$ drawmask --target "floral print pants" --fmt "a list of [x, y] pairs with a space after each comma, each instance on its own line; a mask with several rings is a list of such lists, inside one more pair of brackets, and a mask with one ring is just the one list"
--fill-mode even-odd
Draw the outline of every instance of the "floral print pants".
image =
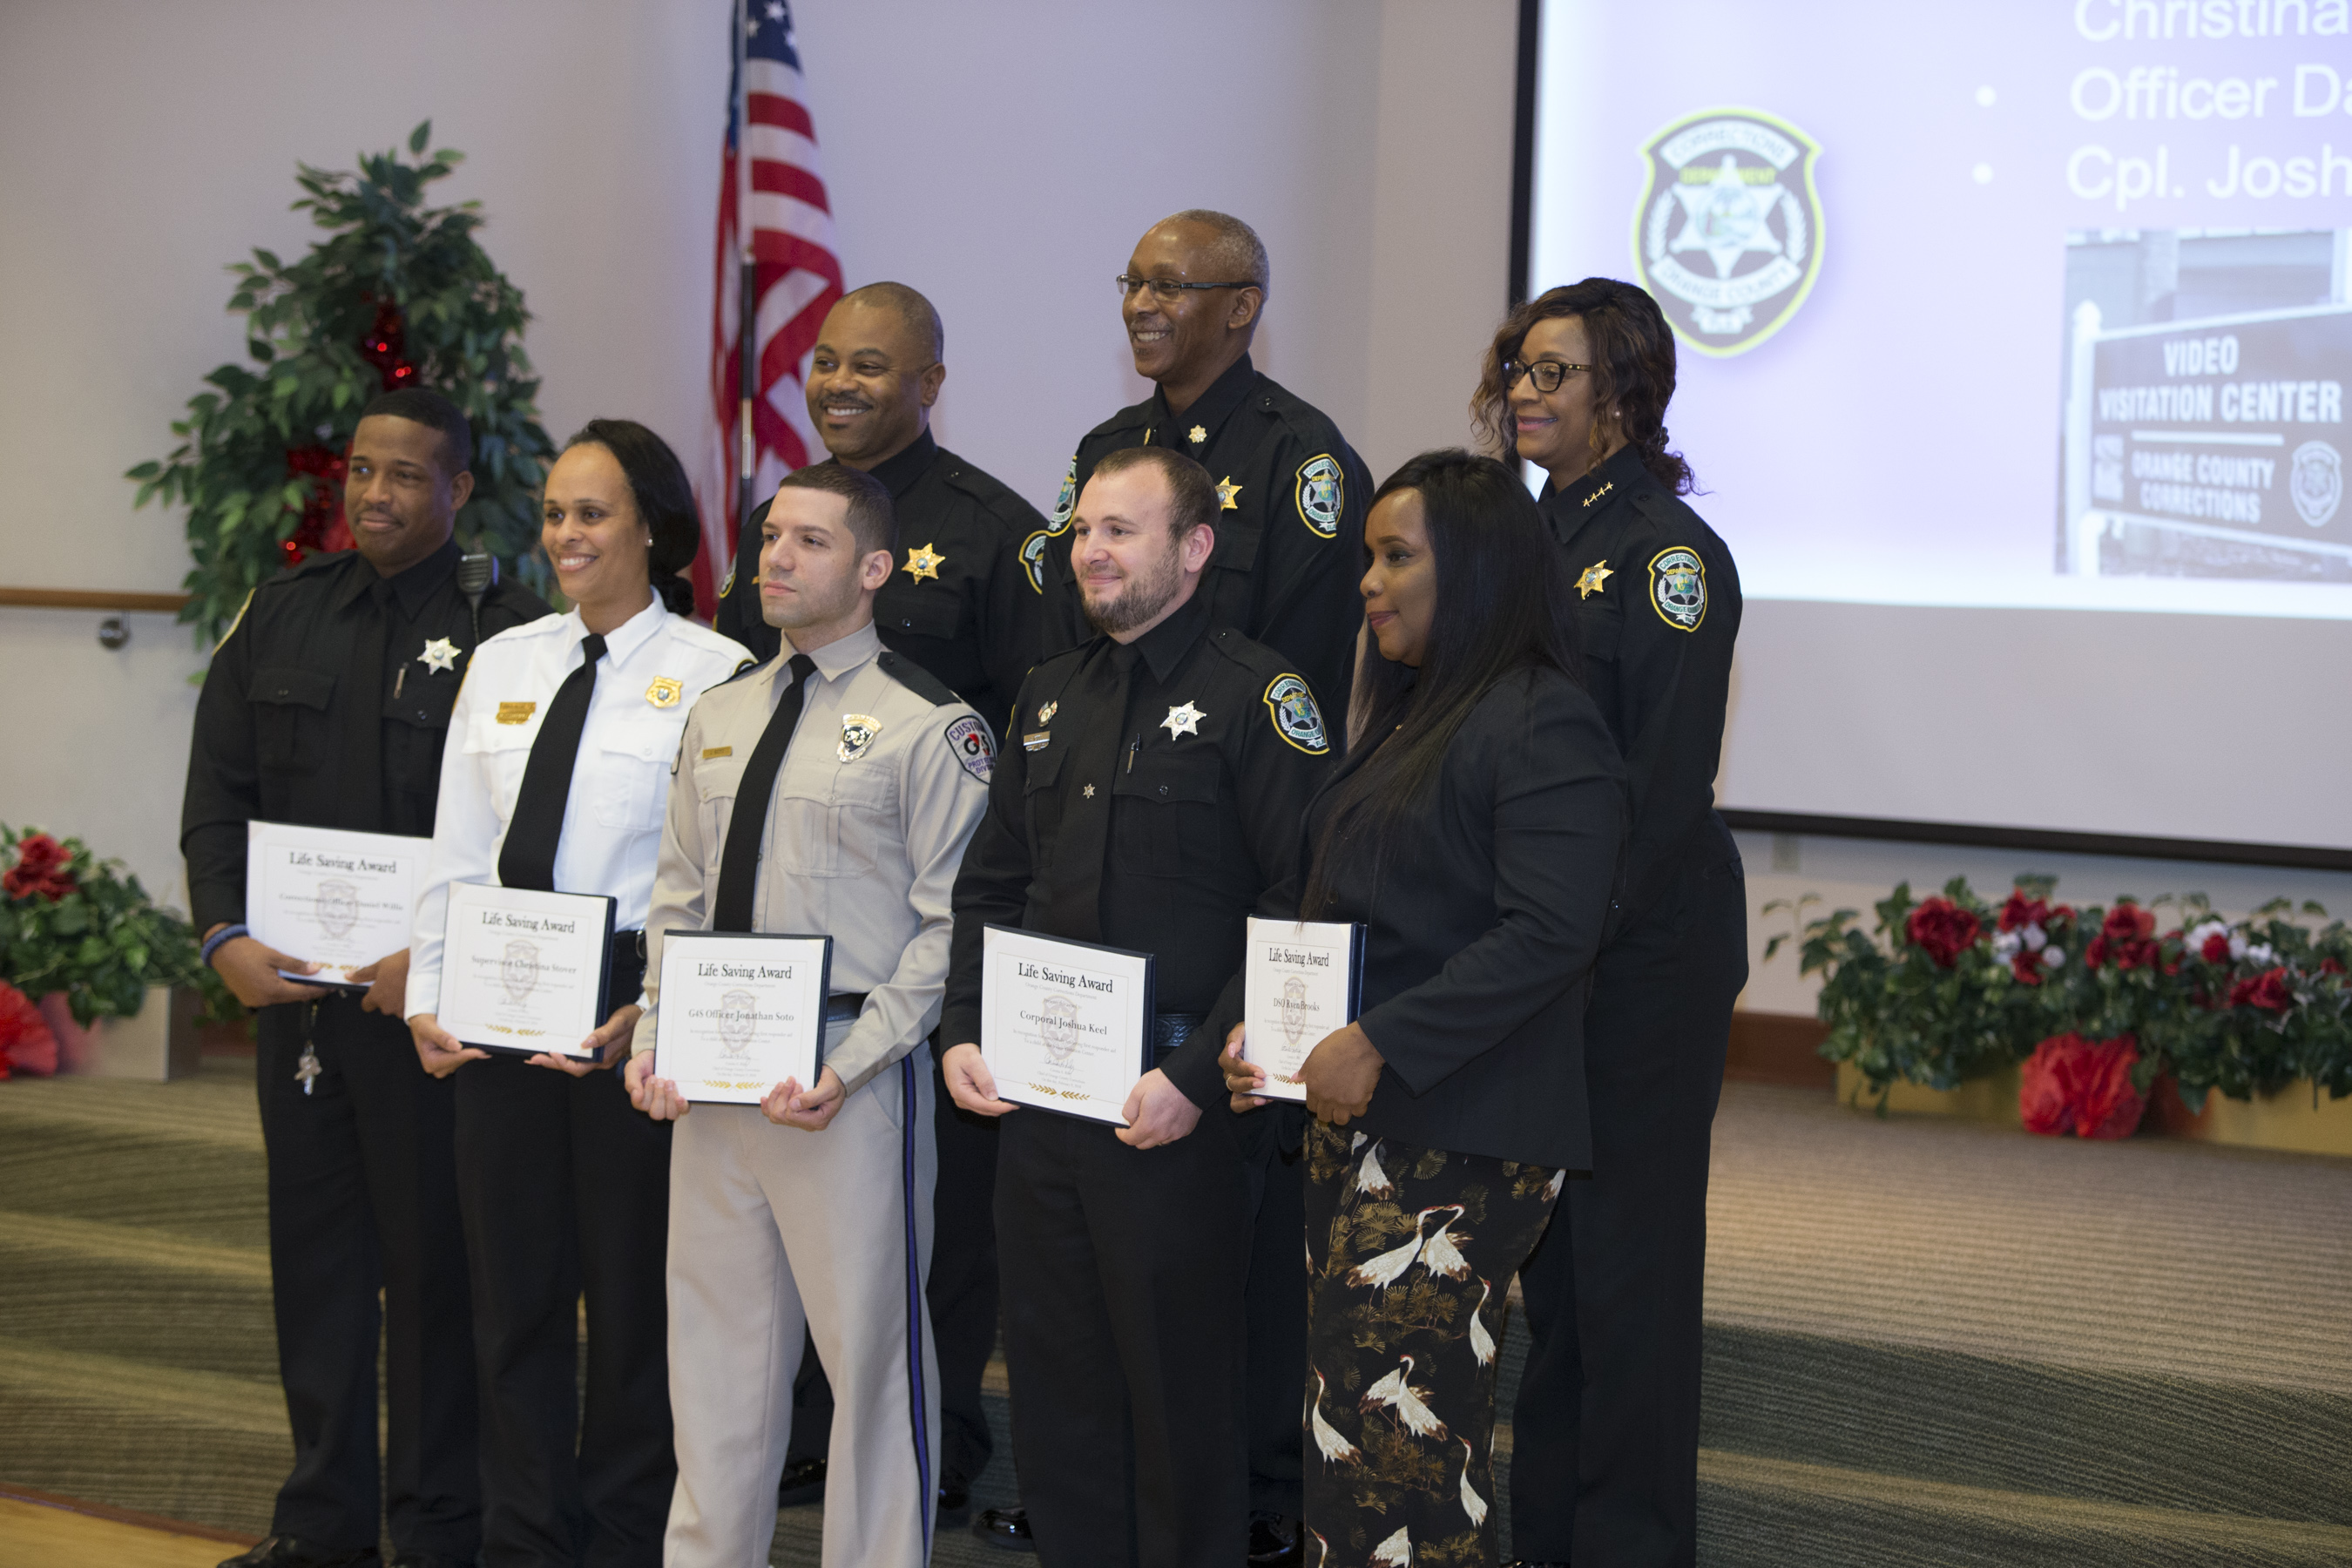
[[1316, 1564], [1394, 1568], [1492, 1568], [1497, 1558], [1491, 1445], [1496, 1416], [1496, 1352], [1506, 1324], [1507, 1286], [1544, 1233], [1564, 1174], [1548, 1167], [1409, 1145], [1314, 1121], [1307, 1131], [1307, 1261], [1309, 1294], [1304, 1508]]

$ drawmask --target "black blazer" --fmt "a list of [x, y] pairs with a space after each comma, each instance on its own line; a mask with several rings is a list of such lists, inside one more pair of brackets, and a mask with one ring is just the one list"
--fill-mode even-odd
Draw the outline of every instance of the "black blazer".
[[[1332, 876], [1332, 902], [1300, 918], [1368, 923], [1361, 1026], [1386, 1061], [1368, 1112], [1350, 1127], [1438, 1150], [1586, 1171], [1591, 1164], [1582, 1045], [1583, 1012], [1626, 826], [1625, 768], [1599, 710], [1585, 691], [1556, 670], [1509, 675], [1481, 699], [1452, 742], [1436, 784], [1406, 813], [1377, 873], [1369, 852], [1342, 862]], [[1306, 866], [1337, 785], [1377, 750], [1369, 742], [1355, 751], [1307, 808]]]

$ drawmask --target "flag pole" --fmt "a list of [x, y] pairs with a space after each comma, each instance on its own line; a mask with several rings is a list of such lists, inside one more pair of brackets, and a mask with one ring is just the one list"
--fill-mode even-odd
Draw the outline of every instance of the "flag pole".
[[751, 155], [749, 146], [748, 87], [748, 48], [751, 0], [736, 0], [735, 58], [736, 95], [734, 103], [739, 258], [739, 473], [736, 539], [740, 542], [749, 524], [754, 503], [752, 494], [758, 450], [752, 414], [757, 390], [755, 303], [756, 270], [752, 242], [751, 190]]

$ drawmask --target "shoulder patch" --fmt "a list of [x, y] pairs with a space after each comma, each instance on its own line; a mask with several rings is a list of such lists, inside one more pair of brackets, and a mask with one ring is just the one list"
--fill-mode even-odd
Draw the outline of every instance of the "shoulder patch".
[[1344, 510], [1344, 475], [1340, 465], [1332, 454], [1323, 453], [1306, 460], [1297, 470], [1295, 489], [1296, 505], [1301, 521], [1320, 538], [1335, 539]]
[[897, 652], [886, 649], [877, 658], [878, 668], [904, 687], [936, 706], [956, 703], [961, 700], [942, 680], [916, 662]]
[[1327, 728], [1307, 683], [1299, 675], [1286, 672], [1276, 677], [1266, 688], [1263, 697], [1277, 732], [1295, 748], [1310, 754], [1322, 755], [1330, 751]]
[[1034, 592], [1041, 595], [1045, 593], [1045, 584], [1046, 554], [1055, 531], [1050, 528], [1029, 533], [1018, 552], [1024, 577]]
[[1074, 514], [1077, 495], [1076, 471], [1077, 458], [1075, 452], [1069, 460], [1050, 519], [1048, 532], [1058, 533], [1068, 526]]
[[977, 714], [968, 714], [950, 723], [944, 733], [945, 739], [959, 763], [972, 776], [984, 785], [991, 782], [994, 756], [993, 741], [986, 724]]
[[1650, 602], [1663, 621], [1673, 629], [1695, 633], [1703, 623], [1708, 604], [1704, 563], [1696, 551], [1678, 544], [1658, 552], [1648, 563]]
[[718, 592], [718, 596], [722, 599], [728, 596], [731, 593], [736, 578], [739, 556], [730, 555], [730, 564]]

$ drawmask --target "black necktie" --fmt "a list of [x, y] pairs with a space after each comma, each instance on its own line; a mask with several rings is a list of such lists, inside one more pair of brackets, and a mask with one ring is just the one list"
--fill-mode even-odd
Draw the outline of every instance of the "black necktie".
[[794, 654], [789, 664], [791, 681], [751, 753], [740, 782], [722, 854], [711, 929], [719, 931], [751, 932], [760, 847], [778, 774], [803, 707], [805, 680], [816, 668], [809, 656]]
[[504, 887], [552, 891], [554, 865], [580, 746], [593, 694], [596, 665], [605, 651], [605, 638], [593, 632], [583, 639], [583, 663], [559, 686], [532, 744], [510, 825], [499, 861], [499, 880]]
[[362, 597], [366, 607], [355, 615], [348, 674], [347, 715], [342, 754], [343, 775], [352, 785], [343, 792], [340, 826], [361, 831], [383, 831], [385, 820], [383, 799], [387, 787], [383, 770], [383, 731], [387, 702], [386, 668], [393, 593], [389, 584], [379, 576]]
[[1083, 679], [1079, 698], [1084, 707], [1079, 735], [1065, 766], [1070, 776], [1060, 783], [1062, 816], [1052, 852], [1052, 867], [1058, 897], [1046, 901], [1055, 933], [1083, 941], [1102, 940], [1101, 898], [1108, 868], [1108, 850], [1115, 780], [1125, 752], [1126, 712], [1133, 672], [1141, 654], [1132, 644], [1113, 644]]

